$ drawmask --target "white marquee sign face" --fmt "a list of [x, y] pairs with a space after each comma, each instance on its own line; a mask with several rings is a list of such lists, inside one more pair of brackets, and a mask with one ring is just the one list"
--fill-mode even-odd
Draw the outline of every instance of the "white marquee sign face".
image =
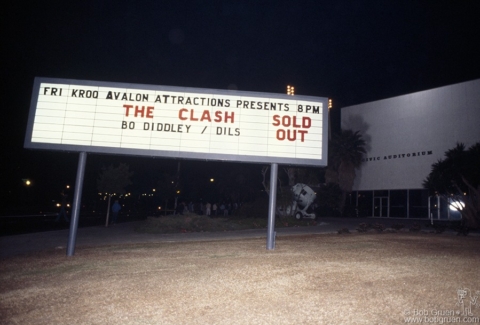
[[328, 111], [326, 98], [234, 91], [112, 83], [72, 80], [36, 78], [34, 88], [25, 143], [26, 148], [46, 149], [200, 159], [325, 166], [327, 162], [327, 143]]

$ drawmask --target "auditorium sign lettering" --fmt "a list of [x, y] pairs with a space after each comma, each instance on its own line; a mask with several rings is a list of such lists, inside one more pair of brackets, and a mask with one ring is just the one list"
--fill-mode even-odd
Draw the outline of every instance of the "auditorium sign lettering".
[[418, 151], [414, 152], [402, 153], [398, 154], [378, 155], [367, 157], [362, 158], [362, 162], [368, 162], [384, 160], [398, 159], [411, 158], [419, 158], [417, 157], [432, 155], [434, 151], [430, 150], [425, 150], [427, 151]]

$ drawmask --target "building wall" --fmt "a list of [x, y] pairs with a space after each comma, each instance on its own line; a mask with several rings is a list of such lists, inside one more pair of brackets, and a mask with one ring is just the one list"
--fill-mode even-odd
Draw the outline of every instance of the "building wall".
[[468, 146], [480, 141], [480, 79], [471, 81], [368, 103], [341, 108], [341, 123], [342, 129], [350, 129], [354, 131], [360, 131], [367, 144], [367, 153], [361, 167], [358, 171], [353, 190], [422, 189], [422, 183], [431, 170], [431, 165], [438, 160], [443, 158], [445, 151], [454, 147], [458, 141]]

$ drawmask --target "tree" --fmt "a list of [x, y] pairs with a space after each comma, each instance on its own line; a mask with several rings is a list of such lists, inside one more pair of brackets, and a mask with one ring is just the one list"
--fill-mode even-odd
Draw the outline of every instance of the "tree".
[[365, 146], [366, 144], [359, 132], [359, 131], [354, 132], [351, 130], [342, 130], [340, 134], [334, 135], [329, 145], [329, 163], [325, 175], [326, 183], [331, 183], [338, 184], [342, 192], [339, 208], [340, 212], [343, 213], [347, 196], [352, 190], [356, 174], [356, 169], [360, 167], [363, 155], [366, 153]]
[[452, 205], [457, 207], [464, 206], [460, 211], [466, 227], [478, 227], [480, 224], [480, 141], [466, 150], [464, 143], [459, 143], [452, 149], [445, 151], [445, 158], [439, 160], [432, 165], [432, 169], [430, 173], [424, 181], [422, 185], [433, 194], [437, 194], [444, 198], [447, 202], [452, 202]]
[[124, 163], [120, 163], [118, 167], [111, 165], [107, 168], [103, 167], [101, 171], [97, 180], [97, 189], [101, 192], [105, 192], [108, 196], [108, 203], [106, 219], [106, 226], [108, 226], [111, 199], [112, 195], [119, 194], [125, 194], [126, 187], [132, 183], [130, 179], [133, 174], [134, 173], [129, 171], [129, 166]]

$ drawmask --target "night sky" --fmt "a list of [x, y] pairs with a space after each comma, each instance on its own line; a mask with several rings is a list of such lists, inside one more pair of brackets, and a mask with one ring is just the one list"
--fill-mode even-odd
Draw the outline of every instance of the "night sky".
[[[23, 149], [23, 144], [34, 76], [162, 85], [280, 93], [285, 93], [287, 83], [294, 85], [297, 94], [332, 98], [337, 116], [341, 107], [400, 95], [480, 78], [480, 1], [473, 0], [439, 1], [243, 1], [197, 1], [193, 0], [161, 1], [84, 0], [80, 1], [11, 1], [2, 7], [1, 17], [2, 51], [2, 165], [1, 169], [2, 195], [11, 201], [23, 178], [32, 178], [41, 192], [56, 191], [67, 182], [74, 184], [78, 153], [34, 151]], [[138, 158], [88, 155], [87, 174], [92, 185], [101, 166], [126, 161], [136, 173], [137, 186], [154, 178], [154, 174], [166, 169], [175, 169], [176, 163], [173, 159]], [[203, 174], [219, 170], [213, 162], [184, 162], [187, 169]], [[220, 169], [237, 168], [232, 163], [222, 163]]]

